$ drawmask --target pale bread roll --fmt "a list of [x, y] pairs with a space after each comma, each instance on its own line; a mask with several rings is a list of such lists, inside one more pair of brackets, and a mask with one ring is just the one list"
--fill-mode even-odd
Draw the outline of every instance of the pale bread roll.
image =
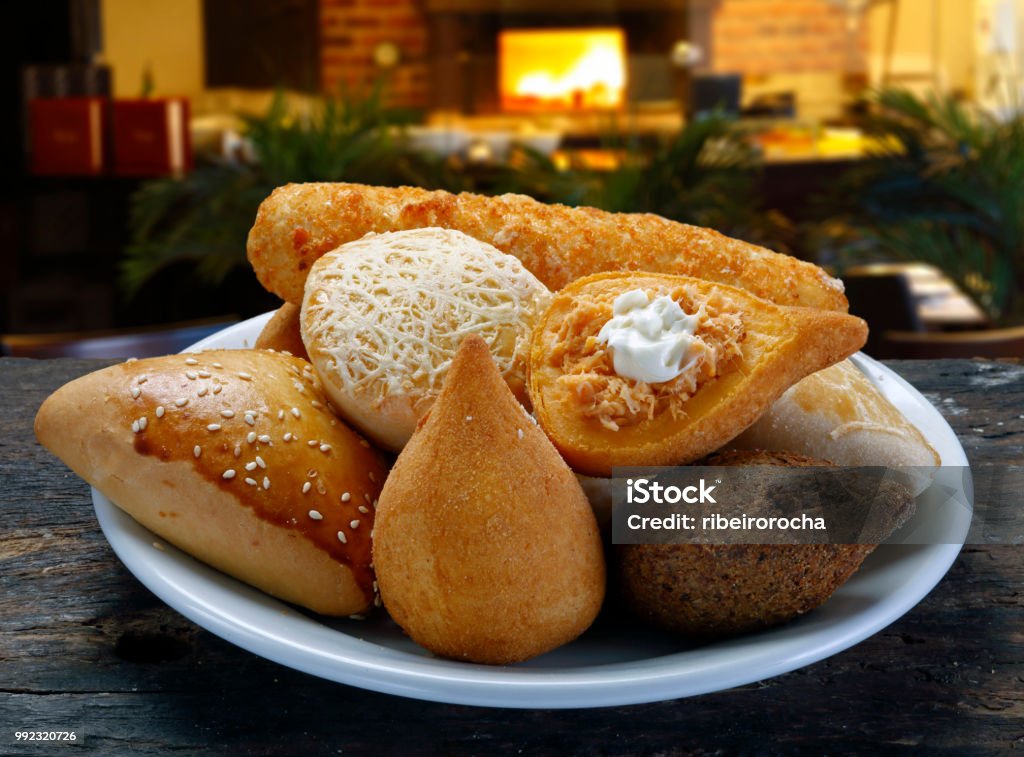
[[846, 360], [804, 378], [789, 389], [749, 428], [730, 444], [730, 448], [787, 451], [828, 460], [841, 466], [938, 466], [942, 460], [918, 429], [905, 418], [852, 362]]
[[517, 259], [457, 231], [429, 228], [394, 233], [370, 234], [324, 255], [314, 264], [307, 280], [301, 316], [302, 339], [328, 394], [344, 417], [382, 447], [399, 452], [437, 397], [460, 342], [468, 333], [483, 337], [506, 383], [521, 402], [527, 402], [526, 385], [532, 328], [550, 300], [550, 293]]
[[44, 402], [35, 421], [38, 441], [145, 527], [195, 557], [274, 596], [327, 615], [347, 615], [363, 611], [374, 602], [370, 547], [374, 503], [388, 471], [376, 452], [328, 411], [326, 398], [307, 361], [265, 351], [235, 350], [171, 356], [123, 363], [89, 374], [60, 388]]
[[254, 349], [267, 349], [290, 354], [308, 361], [308, 355], [302, 341], [300, 325], [300, 306], [285, 302], [272, 316], [260, 333], [254, 345]]

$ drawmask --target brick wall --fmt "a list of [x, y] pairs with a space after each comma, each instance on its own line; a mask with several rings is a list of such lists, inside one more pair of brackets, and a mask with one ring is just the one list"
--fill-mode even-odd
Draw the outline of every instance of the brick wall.
[[[713, 55], [711, 66], [717, 72], [736, 72], [751, 76], [790, 73], [829, 72], [864, 72], [867, 67], [867, 22], [862, 23], [852, 42], [848, 34], [846, 11], [825, 0], [717, 0], [712, 21]], [[378, 73], [373, 60], [373, 49], [381, 42], [395, 43], [401, 52], [401, 63], [390, 74], [390, 103], [415, 107], [429, 106], [430, 95], [427, 23], [420, 0], [320, 0], [322, 86], [335, 93], [342, 82], [353, 88], [371, 82]]]
[[712, 68], [718, 72], [734, 72], [749, 75], [835, 71], [862, 72], [867, 69], [867, 23], [864, 17], [852, 40], [849, 35], [846, 11], [825, 0], [720, 0], [712, 21], [713, 47]]
[[388, 89], [391, 104], [415, 107], [427, 106], [429, 97], [426, 21], [417, 0], [320, 0], [321, 50], [321, 80], [325, 91], [337, 92], [342, 83], [350, 87], [359, 87], [373, 81], [379, 72], [374, 63], [373, 50], [382, 42], [394, 43], [400, 49], [400, 64], [389, 72], [390, 82]]

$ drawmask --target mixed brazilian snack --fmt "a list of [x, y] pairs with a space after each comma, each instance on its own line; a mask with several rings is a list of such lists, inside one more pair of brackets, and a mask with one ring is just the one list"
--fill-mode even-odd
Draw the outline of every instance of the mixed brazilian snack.
[[773, 465], [818, 458], [840, 465], [891, 464], [939, 463], [927, 440], [845, 359], [865, 343], [866, 325], [848, 313], [841, 283], [811, 264], [660, 217], [546, 205], [516, 194], [494, 197], [346, 184], [299, 184], [279, 188], [261, 205], [247, 245], [258, 280], [285, 300], [250, 350], [224, 350], [130, 362], [73, 381], [45, 401], [35, 421], [39, 440], [140, 523], [190, 554], [281, 599], [327, 615], [352, 615], [381, 604], [412, 639], [439, 656], [498, 665], [528, 659], [574, 639], [594, 621], [613, 578], [637, 616], [690, 635], [717, 637], [785, 621], [821, 603], [854, 571], [871, 548], [803, 549], [783, 545], [607, 550], [594, 514], [613, 465], [682, 465], [731, 447], [767, 449]]

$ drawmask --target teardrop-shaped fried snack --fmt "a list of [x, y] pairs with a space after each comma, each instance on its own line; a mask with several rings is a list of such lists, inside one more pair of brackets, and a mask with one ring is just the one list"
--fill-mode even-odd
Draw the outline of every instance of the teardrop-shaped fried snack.
[[464, 338], [433, 408], [398, 458], [378, 501], [372, 553], [382, 600], [388, 612], [413, 640], [440, 656], [498, 665], [528, 659], [573, 640], [589, 626], [601, 607], [605, 590], [604, 556], [596, 522], [579, 482], [504, 383], [484, 340], [474, 335]]
[[[868, 328], [861, 319], [838, 312], [776, 305], [733, 287], [682, 276], [622, 272], [583, 277], [559, 292], [535, 329], [531, 347], [530, 395], [538, 421], [567, 461], [577, 472], [608, 477], [613, 466], [683, 464], [712, 452], [746, 429], [788, 388], [803, 377], [849, 356], [864, 344]], [[650, 307], [629, 310], [649, 300]], [[666, 366], [679, 368], [675, 376]], [[659, 352], [669, 342], [675, 346]]]

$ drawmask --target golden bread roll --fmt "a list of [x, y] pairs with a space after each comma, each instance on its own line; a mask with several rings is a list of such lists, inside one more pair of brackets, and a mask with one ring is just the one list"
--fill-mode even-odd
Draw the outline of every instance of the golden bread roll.
[[[721, 637], [756, 630], [786, 622], [822, 604], [857, 570], [874, 545], [789, 544], [749, 545], [675, 544], [618, 545], [617, 549], [619, 577], [624, 599], [636, 615], [669, 631], [696, 637]], [[751, 451], [712, 456], [703, 465], [778, 465], [794, 467], [829, 465], [823, 461], [783, 452], [773, 453]]]
[[924, 437], [851, 361], [844, 361], [806, 377], [787, 390], [757, 421], [729, 444], [738, 449], [787, 450], [829, 460], [841, 466], [933, 466], [942, 464], [939, 456]]
[[841, 283], [814, 265], [725, 236], [712, 230], [674, 222], [652, 214], [617, 214], [594, 209], [544, 204], [523, 195], [482, 196], [468, 193], [454, 194], [408, 187], [391, 188], [339, 183], [290, 184], [276, 189], [261, 205], [247, 241], [248, 257], [262, 285], [290, 303], [302, 302], [304, 281], [314, 262], [322, 255], [369, 232], [384, 232], [430, 227], [456, 229], [516, 257], [549, 289], [560, 289], [579, 277], [604, 271], [640, 270], [693, 276], [737, 286], [776, 303], [845, 311], [848, 306]]
[[[531, 351], [530, 396], [539, 422], [572, 468], [592, 476], [609, 476], [614, 465], [666, 465], [686, 463], [714, 451], [744, 430], [796, 381], [855, 352], [866, 340], [867, 328], [862, 320], [840, 312], [774, 305], [743, 290], [688, 277], [641, 273], [608, 273], [582, 278], [559, 292], [535, 329]], [[674, 378], [640, 380], [621, 374], [618, 349], [601, 342], [606, 325], [611, 325], [620, 302], [637, 294], [680, 310], [693, 334], [681, 333], [689, 342]]]
[[279, 352], [285, 352], [297, 357], [308, 360], [308, 355], [302, 341], [300, 323], [300, 306], [290, 303], [284, 303], [273, 315], [261, 331], [254, 345], [254, 349], [267, 349]]
[[399, 451], [436, 398], [462, 338], [469, 333], [484, 338], [503, 376], [517, 398], [527, 402], [526, 377], [532, 328], [550, 299], [550, 292], [514, 258], [455, 230], [420, 229], [411, 231], [368, 235], [319, 258], [310, 273], [300, 319], [303, 339], [313, 363], [335, 405], [347, 420], [384, 448]]
[[34, 425], [40, 442], [142, 525], [193, 556], [276, 597], [327, 615], [347, 615], [364, 611], [373, 601], [370, 535], [373, 525], [373, 506], [388, 471], [377, 453], [329, 412], [325, 396], [307, 361], [266, 351], [222, 350], [126, 362], [90, 374], [61, 387], [42, 404]]
[[484, 341], [472, 334], [463, 341], [433, 409], [400, 455], [379, 499], [373, 553], [383, 604], [393, 618], [417, 643], [442, 656], [484, 663], [501, 664], [529, 659], [574, 639], [590, 625], [600, 609], [605, 591], [605, 568], [602, 544], [594, 517], [574, 475], [506, 387]]

